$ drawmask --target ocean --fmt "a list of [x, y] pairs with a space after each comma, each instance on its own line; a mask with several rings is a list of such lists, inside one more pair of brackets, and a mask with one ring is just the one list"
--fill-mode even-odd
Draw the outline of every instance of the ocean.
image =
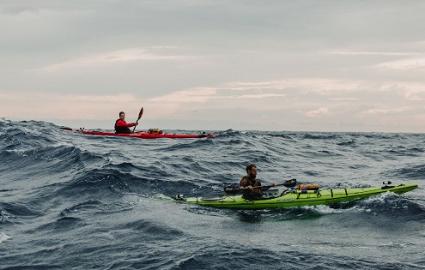
[[[241, 131], [234, 130], [214, 131], [216, 137], [212, 139], [173, 140], [169, 139], [149, 140], [87, 136], [66, 131], [49, 122], [0, 120], [0, 269], [311, 269], [425, 269], [425, 134], [289, 132]], [[418, 189], [403, 195], [385, 194], [354, 203], [331, 206], [308, 207], [280, 210], [244, 211], [215, 209], [177, 203], [169, 198], [179, 194], [190, 196], [214, 196], [222, 193], [225, 183], [237, 183], [249, 163], [257, 164], [259, 177], [265, 184], [295, 177], [300, 182], [313, 182], [325, 187], [349, 187], [380, 186], [384, 180], [396, 183], [412, 182], [420, 185]]]

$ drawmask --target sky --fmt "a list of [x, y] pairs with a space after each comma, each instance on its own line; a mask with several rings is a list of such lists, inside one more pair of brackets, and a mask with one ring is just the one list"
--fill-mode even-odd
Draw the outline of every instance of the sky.
[[425, 132], [425, 1], [323, 0], [300, 1], [270, 0], [257, 1], [239, 0], [179, 0], [146, 1], [140, 0], [43, 0], [0, 0], [0, 118], [16, 120], [41, 120], [74, 127], [99, 128], [112, 128], [118, 112], [124, 110], [132, 122], [142, 105], [145, 110], [142, 127], [151, 127], [208, 130], [234, 129], [240, 130], [348, 131]]

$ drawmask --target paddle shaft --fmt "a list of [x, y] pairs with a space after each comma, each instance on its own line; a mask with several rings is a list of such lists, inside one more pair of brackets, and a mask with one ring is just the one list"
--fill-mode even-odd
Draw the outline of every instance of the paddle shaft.
[[[282, 184], [277, 184], [264, 186], [250, 187], [252, 188], [246, 187], [241, 187], [238, 189], [242, 190], [259, 189], [268, 189], [274, 187], [280, 186], [284, 186], [286, 184], [284, 183], [280, 183]], [[286, 181], [294, 180], [296, 179], [290, 179]]]

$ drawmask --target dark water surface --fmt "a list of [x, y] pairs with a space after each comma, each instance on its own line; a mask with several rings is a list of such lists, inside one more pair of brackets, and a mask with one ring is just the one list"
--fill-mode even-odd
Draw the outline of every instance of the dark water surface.
[[[13, 122], [0, 119], [0, 269], [425, 269], [425, 135], [420, 134], [255, 132], [221, 131], [215, 139], [189, 140], [143, 140], [120, 138], [90, 137], [63, 131], [51, 124], [42, 122]], [[325, 186], [356, 186], [379, 185], [386, 179], [397, 183], [409, 181], [419, 184], [421, 188], [402, 196], [387, 194], [360, 202], [336, 207], [316, 207], [274, 211], [242, 211], [211, 209], [175, 203], [164, 198], [179, 193], [190, 195], [219, 194], [224, 183], [238, 181], [246, 165], [252, 162], [258, 165], [260, 177], [265, 182], [294, 177], [301, 181], [313, 181]]]

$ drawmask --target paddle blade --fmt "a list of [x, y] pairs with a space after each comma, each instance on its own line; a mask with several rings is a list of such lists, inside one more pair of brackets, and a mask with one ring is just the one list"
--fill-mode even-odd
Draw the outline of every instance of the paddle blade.
[[143, 115], [144, 108], [142, 107], [140, 111], [138, 116], [138, 120], [140, 120]]
[[[136, 122], [137, 124], [138, 122], [141, 118], [143, 115], [143, 111], [144, 111], [143, 107], [142, 107], [139, 113], [138, 118]], [[133, 133], [134, 133], [136, 129], [136, 125], [133, 129]]]

